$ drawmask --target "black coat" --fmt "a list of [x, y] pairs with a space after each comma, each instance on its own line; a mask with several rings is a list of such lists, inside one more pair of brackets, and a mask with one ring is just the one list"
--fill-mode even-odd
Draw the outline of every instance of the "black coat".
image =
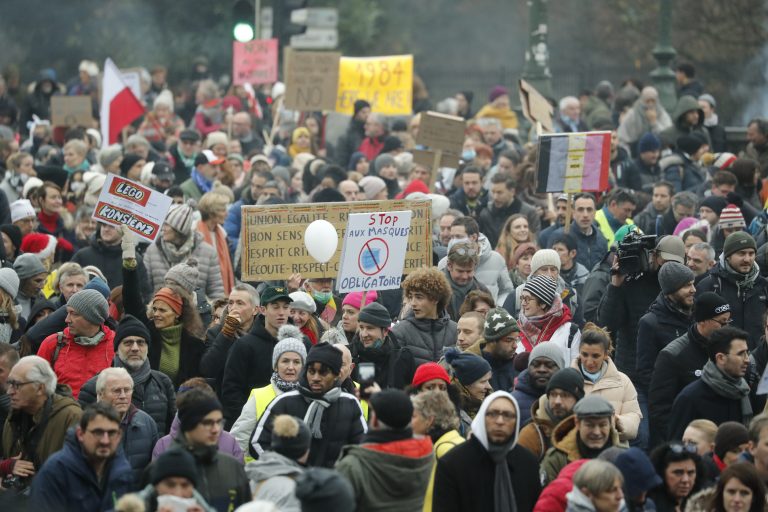
[[352, 377], [354, 381], [360, 382], [359, 373], [359, 363], [373, 363], [375, 370], [375, 380], [382, 389], [391, 388], [403, 389], [412, 382], [416, 367], [414, 356], [408, 348], [402, 346], [391, 331], [386, 337], [384, 344], [379, 350], [365, 349], [356, 332], [349, 347], [352, 355], [352, 359], [355, 364], [355, 369]]
[[[359, 444], [367, 431], [366, 421], [359, 403], [355, 396], [343, 391], [340, 397], [323, 412], [321, 423], [322, 439], [312, 438], [307, 466], [333, 467], [345, 445], [352, 444]], [[263, 452], [271, 449], [271, 442], [273, 417], [282, 414], [289, 414], [298, 418], [304, 418], [310, 405], [305, 396], [312, 396], [306, 388], [306, 378], [303, 374], [300, 380], [302, 385], [299, 389], [279, 395], [270, 404], [262, 416], [252, 436], [249, 448], [251, 455], [257, 459]]]
[[689, 423], [695, 419], [707, 419], [719, 425], [727, 421], [733, 421], [744, 424], [740, 400], [729, 399], [718, 394], [701, 379], [699, 379], [685, 387], [673, 403], [668, 430], [669, 439], [681, 440], [684, 432]]
[[[494, 511], [494, 486], [495, 464], [485, 449], [476, 438], [470, 438], [468, 441], [453, 448], [437, 461], [434, 483], [433, 510], [443, 512]], [[536, 457], [525, 448], [517, 445], [506, 455], [518, 512], [533, 510], [542, 488], [539, 479], [539, 464]]]
[[[201, 374], [207, 379], [214, 382], [214, 388], [221, 397], [221, 395], [225, 366], [231, 349], [235, 342], [240, 336], [236, 336], [233, 338], [226, 336], [222, 331], [222, 324], [211, 326], [206, 332], [206, 350], [201, 359], [200, 366]], [[250, 330], [252, 331], [256, 325], [255, 318]]]
[[650, 383], [656, 359], [660, 351], [672, 341], [686, 333], [692, 321], [691, 317], [675, 308], [670, 300], [660, 293], [651, 305], [648, 312], [639, 319], [637, 335], [637, 360], [636, 364], [637, 376], [633, 382], [635, 386], [647, 391]]
[[541, 225], [541, 220], [534, 206], [524, 202], [520, 198], [515, 197], [511, 204], [502, 208], [498, 208], [490, 201], [487, 207], [480, 212], [478, 220], [480, 230], [487, 238], [492, 248], [496, 247], [504, 225], [510, 216], [520, 213], [526, 216], [529, 224], [529, 229], [531, 233], [536, 233], [540, 231]]
[[671, 342], [658, 354], [650, 383], [648, 399], [649, 416], [651, 439], [651, 446], [655, 446], [667, 439], [667, 425], [672, 413], [672, 406], [675, 399], [687, 385], [699, 379], [702, 370], [708, 359], [705, 345], [707, 340], [698, 333], [695, 324], [692, 324], [686, 333]]
[[[77, 263], [83, 266], [92, 265], [101, 270], [111, 290], [123, 284], [122, 263], [122, 249], [120, 244], [109, 246], [104, 244], [99, 237], [98, 229], [90, 245], [79, 250], [73, 255], [70, 261]], [[147, 302], [152, 296], [152, 291], [142, 256], [137, 253], [136, 257], [139, 282], [143, 301]]]

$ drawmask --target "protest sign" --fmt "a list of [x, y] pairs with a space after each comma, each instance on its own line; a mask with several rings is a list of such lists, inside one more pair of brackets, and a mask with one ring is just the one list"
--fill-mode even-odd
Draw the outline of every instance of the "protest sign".
[[336, 284], [338, 293], [361, 291], [395, 289], [400, 287], [410, 231], [411, 211], [395, 211], [357, 214], [350, 214], [345, 234], [340, 261], [340, 268]]
[[412, 111], [413, 55], [369, 57], [362, 58], [342, 57], [339, 64], [339, 75], [338, 96], [335, 111], [349, 115], [354, 114], [354, 102], [359, 99], [366, 99], [371, 105], [371, 110], [382, 115], [410, 115]]
[[78, 126], [91, 127], [93, 121], [92, 114], [92, 98], [89, 96], [51, 96], [51, 122], [52, 126]]
[[[410, 149], [413, 156], [413, 162], [416, 164], [421, 165], [430, 169], [434, 166], [434, 162], [436, 153], [429, 150]], [[439, 162], [439, 167], [458, 168], [460, 158], [457, 152], [442, 151]]]
[[284, 102], [286, 109], [301, 111], [311, 111], [334, 110], [336, 103], [336, 92], [338, 88], [339, 74], [339, 61], [342, 55], [338, 52], [314, 52], [296, 51], [286, 48], [284, 62], [284, 76], [286, 87]]
[[437, 150], [450, 151], [458, 153], [463, 145], [465, 134], [466, 122], [463, 118], [435, 112], [428, 111], [421, 113], [420, 119], [419, 130], [416, 139], [416, 143], [429, 147], [430, 150]]
[[519, 82], [519, 91], [520, 99], [524, 115], [528, 120], [535, 124], [540, 123], [544, 131], [550, 133], [554, 131], [552, 122], [553, 108], [549, 101], [534, 88], [531, 84], [526, 81], [521, 79]]
[[172, 202], [170, 197], [133, 181], [110, 173], [106, 179], [94, 210], [93, 217], [96, 221], [108, 223], [116, 226], [125, 225], [141, 238], [151, 243], [156, 240]]
[[365, 201], [355, 202], [242, 206], [243, 225], [241, 239], [243, 245], [241, 263], [242, 279], [248, 281], [282, 280], [294, 273], [299, 273], [306, 278], [326, 277], [333, 278], [338, 277], [341, 246], [326, 265], [315, 261], [306, 250], [303, 238], [306, 227], [315, 220], [324, 219], [333, 224], [340, 238], [345, 235], [349, 214], [402, 211], [412, 211], [412, 217], [403, 274], [407, 274], [423, 266], [432, 266], [431, 225], [431, 200], [413, 201], [400, 200], [386, 201]]
[[607, 131], [597, 132], [557, 134], [542, 134], [539, 139], [539, 151], [537, 169], [537, 192], [564, 192], [570, 194], [586, 191], [593, 192], [605, 191], [608, 187], [608, 176], [610, 160], [611, 133]]
[[264, 40], [254, 40], [246, 42], [233, 41], [233, 81], [235, 85], [272, 83], [278, 80], [278, 39], [266, 39]]

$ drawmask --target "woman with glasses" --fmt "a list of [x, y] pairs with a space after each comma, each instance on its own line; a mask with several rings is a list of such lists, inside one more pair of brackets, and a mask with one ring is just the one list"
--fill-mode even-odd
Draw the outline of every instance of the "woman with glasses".
[[658, 512], [675, 512], [684, 510], [688, 499], [703, 487], [703, 467], [700, 456], [679, 443], [675, 442], [662, 445], [653, 450], [650, 457], [656, 471], [662, 480], [662, 484], [649, 492], [649, 496], [655, 504]]

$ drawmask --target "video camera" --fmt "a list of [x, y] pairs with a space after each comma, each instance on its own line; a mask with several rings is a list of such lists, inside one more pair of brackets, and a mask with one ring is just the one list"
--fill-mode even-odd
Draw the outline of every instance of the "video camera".
[[636, 230], [628, 233], [619, 245], [618, 243], [617, 257], [619, 265], [619, 270], [622, 274], [629, 275], [634, 275], [651, 270], [651, 253], [654, 249], [656, 244], [656, 235], [643, 235]]

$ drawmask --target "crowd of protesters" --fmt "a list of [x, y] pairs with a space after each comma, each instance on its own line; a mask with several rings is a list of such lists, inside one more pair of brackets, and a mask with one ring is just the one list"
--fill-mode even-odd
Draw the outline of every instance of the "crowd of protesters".
[[[0, 506], [3, 510], [290, 511], [764, 511], [768, 480], [768, 414], [763, 377], [768, 361], [768, 121], [758, 116], [747, 125], [748, 145], [730, 154], [716, 102], [687, 62], [677, 65], [678, 99], [672, 111], [662, 107], [657, 89], [633, 79], [553, 100], [557, 132], [611, 131], [609, 189], [572, 196], [537, 193], [537, 130], [510, 106], [510, 90], [461, 91], [432, 105], [423, 82], [414, 81], [414, 116], [387, 119], [360, 99], [344, 133], [332, 138], [325, 114], [292, 112], [283, 106], [284, 84], [255, 88], [216, 82], [201, 57], [188, 80], [174, 82], [161, 65], [145, 73], [142, 99], [147, 113], [125, 129], [118, 144], [102, 142], [98, 126], [51, 126], [51, 96], [86, 95], [99, 105], [98, 65], [85, 60], [67, 85], [50, 68], [28, 85], [12, 67], [0, 79], [0, 347]], [[278, 281], [249, 282], [242, 279], [244, 206], [397, 199], [431, 200], [432, 264], [405, 275], [400, 289], [337, 294], [334, 280], [291, 274]], [[131, 230], [93, 221], [93, 209], [108, 173], [118, 174], [172, 197], [173, 203], [156, 243], [144, 244]], [[467, 120], [458, 168], [431, 169], [413, 161], [423, 111], [434, 110]]]

